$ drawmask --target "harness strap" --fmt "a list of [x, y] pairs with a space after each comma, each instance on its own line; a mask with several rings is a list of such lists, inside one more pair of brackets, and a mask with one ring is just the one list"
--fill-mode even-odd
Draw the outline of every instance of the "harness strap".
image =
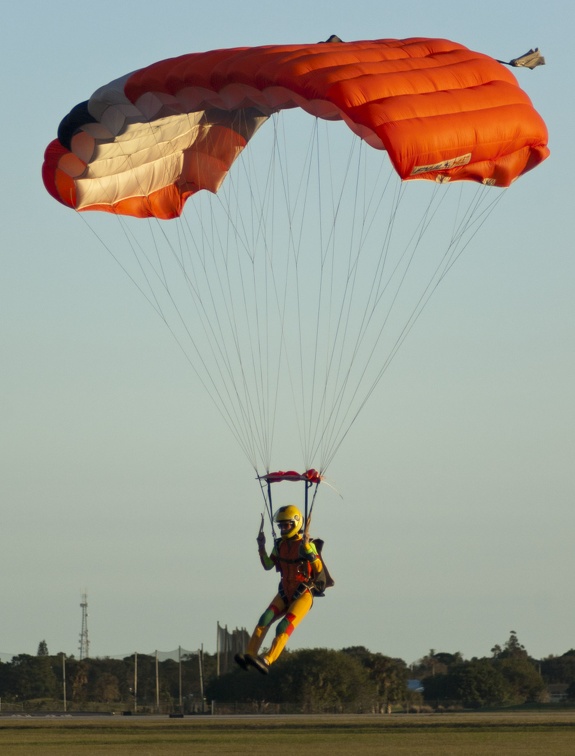
[[[292, 602], [303, 595], [307, 591], [311, 592], [311, 586], [305, 583], [301, 583], [297, 588], [294, 593], [291, 600]], [[280, 581], [278, 592], [287, 607], [290, 602]]]

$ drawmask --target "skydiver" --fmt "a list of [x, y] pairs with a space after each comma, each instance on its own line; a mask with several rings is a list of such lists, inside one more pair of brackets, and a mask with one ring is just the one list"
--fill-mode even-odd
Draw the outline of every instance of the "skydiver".
[[[258, 551], [261, 563], [265, 570], [270, 570], [275, 567], [281, 574], [278, 593], [260, 618], [250, 639], [245, 655], [236, 653], [235, 660], [245, 671], [250, 666], [255, 667], [261, 674], [267, 674], [270, 666], [280, 655], [293, 631], [310, 610], [313, 603], [313, 596], [322, 593], [322, 583], [325, 579], [323, 566], [316, 546], [304, 530], [304, 519], [299, 509], [291, 504], [278, 509], [273, 518], [280, 531], [280, 538], [276, 540], [272, 552], [268, 555], [265, 548], [266, 539], [262, 526], [257, 537]], [[277, 620], [281, 620], [278, 624], [275, 637], [268, 651], [262, 656], [258, 655], [261, 645], [270, 626]]]

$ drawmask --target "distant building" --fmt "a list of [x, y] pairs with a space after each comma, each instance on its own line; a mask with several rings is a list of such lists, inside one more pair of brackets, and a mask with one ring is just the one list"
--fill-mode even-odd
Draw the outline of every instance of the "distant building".
[[569, 685], [565, 683], [557, 683], [553, 684], [549, 684], [547, 687], [546, 692], [547, 703], [559, 703], [564, 702], [568, 700], [568, 696], [567, 692]]

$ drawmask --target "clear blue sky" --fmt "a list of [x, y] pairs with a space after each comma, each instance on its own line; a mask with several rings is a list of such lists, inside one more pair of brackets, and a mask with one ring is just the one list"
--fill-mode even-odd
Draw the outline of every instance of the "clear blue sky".
[[104, 83], [150, 62], [186, 52], [229, 46], [316, 41], [335, 33], [346, 40], [385, 37], [442, 36], [505, 60], [539, 45], [548, 66], [516, 74], [549, 127], [551, 158], [511, 189], [472, 248], [453, 270], [384, 379], [329, 471], [342, 498], [326, 490], [317, 506], [313, 527], [324, 539], [337, 585], [292, 637], [292, 648], [361, 646], [412, 662], [433, 649], [484, 657], [514, 629], [532, 656], [558, 655], [573, 647], [574, 502], [575, 266], [573, 247], [575, 220], [570, 176], [575, 82], [570, 53], [575, 16], [573, 2], [492, 1], [475, 4], [454, 1], [389, 3], [295, 0], [287, 5], [254, 0], [201, 3], [100, 0], [97, 4], [23, 1], [4, 6], [0, 45], [4, 82], [0, 304], [1, 372], [0, 488], [2, 603], [1, 654], [34, 653], [43, 638], [52, 652], [78, 653], [81, 593], [88, 592], [91, 651], [94, 656], [203, 646], [215, 652], [215, 623], [251, 627], [273, 594], [276, 577], [260, 570], [255, 543], [262, 501], [251, 471], [164, 329], [75, 217], [46, 194], [39, 176], [44, 151], [66, 112]]

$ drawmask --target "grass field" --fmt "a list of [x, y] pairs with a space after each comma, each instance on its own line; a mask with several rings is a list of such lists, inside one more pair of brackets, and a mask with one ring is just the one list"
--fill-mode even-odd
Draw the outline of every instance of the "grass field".
[[397, 755], [402, 756], [536, 756], [573, 756], [575, 752], [575, 712], [543, 713], [360, 716], [295, 716], [187, 717], [183, 719], [170, 719], [166, 717], [0, 717], [0, 751], [1, 755], [76, 756], [103, 754], [129, 756], [180, 756], [184, 754], [237, 754], [293, 756], [309, 753], [319, 756]]

